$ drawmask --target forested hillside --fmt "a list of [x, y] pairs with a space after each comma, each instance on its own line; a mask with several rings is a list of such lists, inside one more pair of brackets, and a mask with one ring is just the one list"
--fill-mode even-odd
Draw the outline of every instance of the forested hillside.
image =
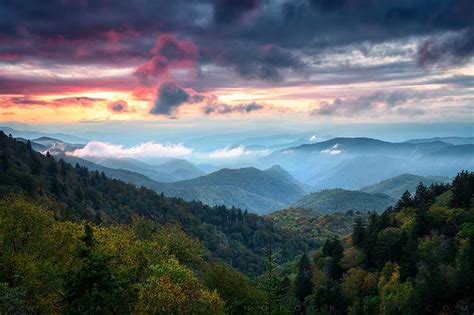
[[416, 190], [416, 188], [420, 182], [427, 186], [437, 183], [445, 183], [450, 181], [449, 177], [435, 176], [422, 176], [410, 174], [401, 174], [403, 175], [396, 176], [372, 185], [360, 189], [360, 191], [370, 193], [382, 193], [386, 194], [395, 199], [399, 199], [406, 190], [413, 194]]
[[373, 210], [381, 212], [393, 204], [394, 200], [386, 194], [376, 193], [370, 193], [340, 189], [328, 189], [308, 194], [293, 204], [292, 207], [299, 208], [310, 208], [321, 214], [334, 213], [334, 212], [359, 211], [367, 212]]
[[104, 173], [90, 172], [84, 167], [70, 165], [61, 160], [57, 161], [52, 156], [44, 156], [34, 151], [28, 143], [18, 142], [0, 132], [0, 197], [13, 193], [22, 193], [30, 199], [43, 203], [60, 218], [64, 220], [87, 220], [92, 222], [105, 224], [120, 223], [129, 223], [135, 215], [150, 218], [161, 224], [179, 224], [185, 232], [201, 241], [212, 257], [219, 258], [235, 268], [250, 274], [258, 274], [264, 271], [264, 259], [261, 254], [261, 249], [266, 246], [271, 236], [275, 247], [279, 249], [283, 260], [291, 259], [296, 255], [310, 249], [312, 245], [311, 240], [306, 240], [287, 231], [276, 228], [272, 230], [271, 225], [261, 217], [238, 209], [228, 209], [223, 206], [210, 207], [199, 202], [187, 202], [177, 198], [167, 198], [149, 189], [136, 187], [118, 180], [112, 180], [106, 177]]
[[324, 214], [309, 208], [288, 208], [272, 213], [268, 216], [273, 222], [275, 226], [292, 231], [309, 239], [313, 239], [321, 246], [327, 239], [333, 237], [342, 237], [350, 235], [355, 221], [361, 219], [365, 221], [369, 218], [369, 212], [360, 212], [348, 211], [344, 213], [340, 212]]
[[207, 252], [196, 239], [190, 238], [176, 226], [160, 226], [153, 221], [136, 218], [128, 225], [96, 225], [59, 220], [54, 213], [21, 197], [9, 197], [0, 201], [0, 313], [5, 314], [202, 314], [241, 314], [247, 309], [258, 308], [266, 303], [266, 291], [252, 285], [247, 277], [218, 262], [210, 263], [206, 259]]
[[381, 214], [371, 213], [366, 221], [361, 218], [356, 219], [351, 236], [342, 239], [335, 237], [327, 239], [324, 245], [317, 251], [303, 255], [294, 266], [289, 287], [285, 294], [281, 295], [276, 303], [290, 313], [297, 307], [299, 314], [473, 314], [474, 307], [474, 172], [460, 172], [451, 184], [426, 186], [419, 184], [414, 195], [406, 192], [394, 208], [390, 208]]

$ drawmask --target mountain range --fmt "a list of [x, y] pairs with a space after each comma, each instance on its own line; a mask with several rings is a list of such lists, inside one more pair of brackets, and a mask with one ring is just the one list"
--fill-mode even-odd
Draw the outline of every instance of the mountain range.
[[[253, 212], [265, 214], [294, 204], [310, 192], [339, 188], [345, 191], [356, 191], [372, 193], [383, 193], [396, 200], [404, 190], [413, 191], [419, 181], [428, 185], [438, 180], [443, 181], [457, 173], [461, 169], [474, 169], [474, 145], [471, 138], [447, 137], [424, 139], [416, 139], [395, 143], [369, 138], [335, 138], [317, 143], [313, 137], [302, 138], [303, 134], [293, 135], [282, 134], [280, 135], [244, 138], [235, 144], [243, 143], [256, 150], [267, 150], [272, 153], [252, 163], [235, 163], [231, 166], [222, 168], [217, 164], [196, 164], [184, 159], [157, 159], [155, 163], [146, 163], [138, 159], [125, 157], [90, 157], [80, 158], [71, 156], [70, 152], [85, 145], [78, 143], [72, 143], [46, 136], [31, 139], [31, 144], [34, 149], [43, 153], [47, 151], [59, 158], [105, 173], [109, 177], [132, 183], [138, 187], [143, 186], [172, 197], [179, 197], [189, 201], [196, 200], [212, 205], [223, 205], [245, 209]], [[210, 140], [204, 137], [196, 142], [204, 142]], [[385, 201], [381, 203], [384, 208], [387, 204]], [[17, 139], [26, 142], [26, 138]]]
[[202, 176], [187, 180], [166, 183], [156, 181], [138, 172], [128, 170], [111, 168], [80, 158], [69, 156], [56, 156], [69, 163], [84, 166], [91, 170], [103, 172], [110, 177], [132, 183], [138, 187], [143, 186], [151, 189], [170, 197], [178, 197], [190, 201], [197, 200], [210, 205], [222, 205], [244, 209], [257, 213], [268, 213], [285, 207], [309, 192], [309, 187], [297, 181], [289, 174], [280, 167], [276, 166], [263, 171], [255, 168], [229, 169], [224, 169]]
[[448, 140], [454, 143], [470, 142], [470, 138], [459, 138], [451, 137], [424, 141], [418, 140], [396, 143], [367, 138], [334, 138], [326, 141], [303, 145], [276, 151], [260, 160], [262, 164], [279, 164], [298, 180], [312, 186], [317, 190], [321, 189], [338, 188], [357, 190], [395, 176], [408, 173], [424, 176], [443, 176], [452, 177], [461, 169], [474, 169], [474, 144], [454, 144], [442, 141], [440, 139]]

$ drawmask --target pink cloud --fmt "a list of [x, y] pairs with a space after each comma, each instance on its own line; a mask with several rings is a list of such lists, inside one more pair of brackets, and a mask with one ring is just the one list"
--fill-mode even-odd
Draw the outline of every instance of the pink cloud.
[[151, 50], [153, 56], [151, 60], [143, 64], [136, 70], [135, 74], [143, 83], [147, 82], [150, 78], [154, 78], [160, 76], [168, 79], [171, 75], [171, 70], [178, 69], [193, 70], [196, 66], [196, 62], [198, 55], [198, 48], [193, 42], [184, 40], [183, 41], [176, 39], [170, 35], [166, 34], [160, 36]]

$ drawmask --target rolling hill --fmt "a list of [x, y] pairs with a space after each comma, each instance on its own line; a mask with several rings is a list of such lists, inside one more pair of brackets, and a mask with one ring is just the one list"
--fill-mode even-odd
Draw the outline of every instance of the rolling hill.
[[165, 195], [178, 196], [188, 200], [201, 200], [213, 205], [222, 204], [230, 207], [234, 206], [244, 208], [257, 213], [267, 213], [284, 207], [299, 199], [309, 191], [309, 187], [297, 181], [287, 172], [279, 166], [274, 166], [266, 170], [261, 170], [251, 167], [236, 169], [222, 169], [207, 175], [188, 180], [180, 181], [155, 187], [155, 191], [162, 191]]
[[413, 194], [415, 192], [416, 188], [420, 182], [427, 186], [437, 183], [445, 183], [450, 181], [449, 177], [433, 176], [427, 176], [429, 177], [415, 175], [411, 174], [403, 174], [398, 176], [387, 179], [376, 184], [365, 187], [358, 191], [370, 193], [382, 193], [388, 195], [394, 199], [399, 199], [406, 190], [407, 190]]
[[394, 203], [393, 199], [387, 195], [378, 193], [370, 193], [340, 189], [328, 189], [306, 195], [291, 206], [294, 208], [307, 208], [312, 209], [321, 214], [325, 214], [337, 212], [345, 212], [350, 210], [355, 211], [360, 211], [364, 212], [369, 211], [374, 211], [381, 212]]

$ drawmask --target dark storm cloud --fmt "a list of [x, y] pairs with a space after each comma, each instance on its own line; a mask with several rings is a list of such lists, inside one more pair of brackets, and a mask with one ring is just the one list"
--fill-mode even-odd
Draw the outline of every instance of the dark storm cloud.
[[[364, 46], [395, 40], [431, 36], [435, 39], [420, 43], [417, 56], [419, 64], [442, 63], [455, 64], [469, 60], [473, 54], [474, 0], [405, 0], [401, 1], [381, 0], [245, 0], [235, 1], [227, 0], [206, 1], [192, 0], [80, 1], [14, 1], [0, 1], [0, 63], [34, 62], [45, 67], [60, 64], [110, 64], [137, 68], [137, 76], [143, 79], [160, 76], [171, 67], [192, 65], [198, 68], [217, 65], [232, 70], [241, 77], [276, 82], [289, 77], [287, 72], [295, 72], [301, 83], [308, 71], [315, 71], [310, 66], [318, 63], [320, 55], [342, 47]], [[169, 39], [157, 48], [156, 39], [167, 35]], [[376, 53], [367, 48], [368, 55]], [[182, 43], [189, 43], [183, 51]], [[444, 37], [449, 32], [454, 35]], [[189, 51], [192, 44], [195, 48]]]
[[172, 82], [165, 82], [160, 85], [158, 90], [158, 94], [156, 99], [151, 109], [150, 108], [150, 113], [154, 115], [169, 115], [174, 114], [179, 107], [185, 103], [190, 100], [190, 94], [184, 89], [176, 84]]
[[239, 20], [243, 17], [248, 13], [258, 8], [263, 1], [261, 0], [216, 0], [214, 8], [214, 19], [216, 24], [220, 25], [225, 24], [229, 24]]
[[273, 45], [269, 45], [261, 47], [254, 47], [240, 43], [234, 43], [223, 50], [217, 57], [217, 62], [222, 65], [231, 67], [243, 77], [257, 78], [274, 81], [281, 80], [281, 72], [287, 70], [297, 70], [302, 68], [303, 64], [294, 54], [287, 50]]
[[[253, 0], [231, 1], [218, 0], [214, 1], [163, 0], [151, 1], [146, 0], [109, 2], [105, 1], [32, 1], [1, 1], [0, 6], [0, 34], [3, 43], [1, 52], [11, 60], [16, 55], [22, 56], [27, 55], [61, 57], [53, 51], [66, 54], [71, 50], [83, 48], [82, 58], [100, 61], [97, 55], [110, 56], [113, 47], [100, 47], [106, 44], [117, 43], [116, 55], [124, 59], [128, 56], [146, 57], [158, 33], [168, 33], [177, 34], [192, 41], [198, 46], [205, 43], [214, 47], [225, 47], [229, 40], [257, 46], [272, 44], [286, 49], [307, 48], [319, 49], [366, 41], [380, 41], [417, 35], [426, 35], [448, 31], [460, 31], [474, 24], [474, 6], [472, 0], [415, 0], [411, 1], [367, 0], [312, 0], [266, 1]], [[253, 15], [244, 23], [240, 23], [240, 19], [249, 14]], [[227, 24], [223, 29], [219, 23]], [[99, 47], [88, 47], [93, 43]]]
[[320, 107], [310, 112], [310, 115], [333, 116], [352, 116], [356, 114], [367, 112], [374, 114], [378, 112], [385, 112], [395, 110], [397, 113], [409, 115], [424, 113], [418, 108], [415, 112], [413, 108], [405, 108], [401, 109], [401, 106], [412, 100], [418, 100], [424, 97], [422, 93], [410, 91], [394, 91], [390, 93], [385, 93], [379, 92], [355, 98], [344, 99], [336, 98], [331, 102], [325, 102], [320, 105]]
[[422, 66], [426, 66], [432, 64], [444, 63], [459, 64], [469, 61], [474, 54], [474, 27], [458, 33], [442, 38], [431, 38], [422, 43], [419, 48], [417, 53], [418, 63]]
[[261, 110], [264, 108], [264, 105], [254, 102], [249, 103], [235, 105], [221, 104], [223, 103], [215, 104], [208, 104], [203, 107], [202, 111], [207, 115], [215, 114], [219, 114], [223, 115], [233, 113], [241, 113], [243, 114]]

